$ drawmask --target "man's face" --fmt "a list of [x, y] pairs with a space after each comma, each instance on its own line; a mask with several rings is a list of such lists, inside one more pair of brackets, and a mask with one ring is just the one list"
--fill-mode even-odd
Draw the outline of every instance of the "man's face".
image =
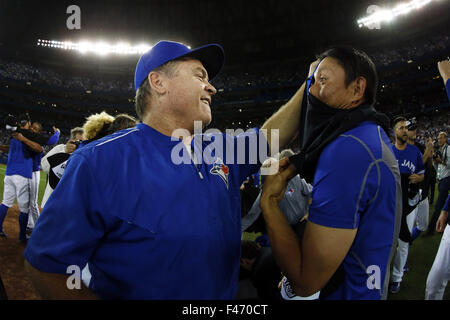
[[417, 131], [416, 129], [414, 130], [407, 130], [407, 132], [408, 140], [412, 141], [416, 141], [417, 135]]
[[187, 129], [192, 129], [195, 121], [202, 121], [204, 127], [210, 123], [212, 119], [211, 110], [211, 98], [217, 91], [209, 82], [207, 71], [199, 60], [188, 60], [186, 61], [180, 61], [176, 67], [177, 71], [173, 77], [168, 79], [168, 98], [172, 112], [176, 119], [180, 119]]
[[33, 131], [35, 133], [39, 133], [41, 130], [40, 126], [36, 123], [33, 123], [31, 126], [31, 131]]
[[347, 88], [345, 84], [345, 70], [335, 58], [327, 57], [322, 60], [314, 74], [315, 83], [309, 87], [309, 93], [330, 107], [342, 109], [350, 107], [351, 104], [354, 99], [352, 87], [350, 84]]
[[438, 136], [437, 141], [438, 139], [438, 143], [440, 147], [444, 146], [444, 145], [447, 141], [446, 136], [444, 134], [440, 133]]
[[81, 140], [85, 140], [83, 134], [79, 133], [77, 133], [74, 135], [74, 139], [73, 139], [74, 141]]
[[396, 139], [405, 144], [408, 138], [406, 121], [401, 121], [397, 123], [394, 130]]

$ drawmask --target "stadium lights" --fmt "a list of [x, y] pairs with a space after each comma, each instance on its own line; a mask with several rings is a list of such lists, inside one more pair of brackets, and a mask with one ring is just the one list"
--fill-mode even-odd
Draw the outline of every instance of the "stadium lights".
[[146, 52], [152, 48], [152, 46], [147, 44], [140, 44], [136, 46], [132, 46], [128, 43], [120, 42], [115, 45], [112, 45], [102, 41], [95, 42], [95, 43], [87, 41], [80, 41], [79, 43], [69, 42], [64, 42], [53, 40], [37, 39], [37, 46], [45, 47], [56, 48], [64, 50], [74, 50], [84, 54], [91, 52], [99, 55], [104, 56], [111, 53], [113, 54], [126, 55], [138, 54], [142, 54]]
[[438, 0], [414, 0], [404, 3], [398, 5], [392, 9], [383, 9], [379, 7], [375, 6], [370, 7], [377, 7], [377, 10], [368, 16], [358, 20], [357, 23], [360, 28], [365, 26], [370, 28], [370, 26], [379, 25], [380, 22], [389, 22], [393, 20], [398, 16], [407, 14], [411, 12], [412, 10], [419, 9], [432, 2]]

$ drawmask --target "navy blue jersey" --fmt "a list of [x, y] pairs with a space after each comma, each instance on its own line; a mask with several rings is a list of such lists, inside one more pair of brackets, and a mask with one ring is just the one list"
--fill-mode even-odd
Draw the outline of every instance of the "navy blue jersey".
[[26, 178], [31, 178], [32, 176], [33, 156], [34, 154], [25, 144], [14, 138], [11, 138], [10, 140], [7, 165], [5, 175], [9, 176], [14, 175], [19, 175]]
[[[325, 227], [348, 229], [358, 229], [353, 244], [344, 259], [337, 273], [333, 277], [340, 281], [330, 281], [321, 291], [321, 299], [339, 300], [370, 299], [381, 299], [386, 297], [386, 285], [389, 278], [389, 267], [395, 247], [400, 226], [401, 208], [401, 193], [400, 176], [395, 158], [390, 148], [389, 140], [383, 129], [371, 122], [363, 122], [357, 127], [341, 135], [327, 146], [320, 156], [314, 178], [312, 194], [312, 202], [309, 208], [309, 221]], [[367, 282], [372, 270], [379, 270], [379, 280], [378, 287], [368, 287]]]
[[[144, 124], [139, 124], [135, 127], [124, 130], [90, 143], [75, 151], [69, 159], [64, 175], [46, 204], [26, 248], [25, 257], [34, 267], [45, 272], [65, 274], [69, 265], [75, 265], [82, 269], [87, 263], [92, 277], [88, 287], [101, 298], [112, 299], [233, 299], [237, 289], [240, 260], [241, 216], [240, 187], [245, 178], [257, 171], [262, 163], [248, 164], [236, 164], [237, 154], [232, 158], [235, 164], [225, 163], [217, 155], [211, 164], [174, 164], [173, 152], [180, 143], [180, 139], [172, 139]], [[248, 153], [251, 149], [250, 141], [255, 138], [267, 147], [267, 141], [256, 130], [235, 137], [220, 135], [226, 145], [240, 140]], [[192, 143], [197, 153], [206, 150], [207, 142], [194, 146], [194, 139]], [[258, 143], [253, 151], [258, 152]]]

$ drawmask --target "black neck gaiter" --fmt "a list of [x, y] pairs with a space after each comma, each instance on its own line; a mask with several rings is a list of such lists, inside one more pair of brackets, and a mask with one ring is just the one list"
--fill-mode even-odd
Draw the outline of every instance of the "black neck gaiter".
[[361, 123], [365, 121], [372, 121], [383, 127], [386, 133], [389, 127], [389, 118], [383, 114], [377, 112], [371, 105], [363, 104], [355, 108], [349, 109], [338, 109], [330, 107], [312, 95], [304, 93], [304, 99], [307, 98], [306, 108], [306, 113], [303, 123], [300, 123], [300, 131], [303, 127], [303, 140], [300, 153], [290, 157], [290, 161], [296, 168], [301, 177], [305, 179], [308, 183], [312, 183], [320, 155], [325, 147], [340, 135], [349, 130], [356, 127]]

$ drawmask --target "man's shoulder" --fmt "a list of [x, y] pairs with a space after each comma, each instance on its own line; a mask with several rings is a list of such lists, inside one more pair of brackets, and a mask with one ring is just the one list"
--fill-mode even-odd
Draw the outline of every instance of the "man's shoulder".
[[[356, 152], [359, 150], [363, 151], [367, 151], [371, 150], [375, 147], [379, 147], [381, 143], [381, 139], [383, 139], [385, 135], [384, 130], [376, 124], [371, 122], [365, 122], [354, 128], [347, 131], [342, 134], [332, 142], [330, 143], [337, 151], [346, 152]], [[350, 153], [349, 156], [355, 156]]]
[[139, 135], [135, 134], [140, 130], [136, 128], [131, 128], [129, 129], [125, 129], [91, 142], [81, 148], [79, 148], [72, 154], [75, 156], [80, 156], [84, 158], [91, 159], [94, 161], [99, 157], [111, 157], [112, 162], [117, 156], [122, 154], [126, 151], [127, 147], [133, 145], [137, 143], [139, 139]]
[[412, 144], [407, 143], [407, 149], [408, 149], [407, 151], [412, 154], [419, 154], [421, 157], [422, 153], [419, 148], [415, 145], [410, 145]]

